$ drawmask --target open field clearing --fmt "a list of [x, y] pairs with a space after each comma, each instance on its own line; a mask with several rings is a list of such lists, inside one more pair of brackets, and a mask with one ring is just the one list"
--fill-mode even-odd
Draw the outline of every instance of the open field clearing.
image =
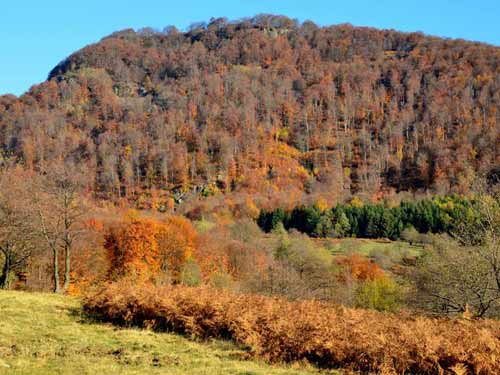
[[49, 294], [35, 294], [2, 291], [0, 295], [0, 374], [13, 375], [82, 374], [193, 374], [222, 375], [226, 374], [255, 375], [302, 375], [318, 373], [314, 370], [297, 364], [293, 367], [275, 366], [247, 359], [247, 353], [229, 342], [219, 341], [211, 341], [199, 343], [174, 334], [160, 333], [137, 329], [120, 329], [107, 325], [85, 322], [80, 315], [80, 304], [77, 299]]
[[328, 249], [335, 255], [358, 254], [365, 256], [372, 256], [377, 253], [401, 254], [407, 256], [416, 256], [420, 254], [423, 246], [415, 245], [411, 245], [407, 242], [403, 241], [398, 241], [355, 238], [345, 238], [341, 239], [321, 239], [315, 240]]

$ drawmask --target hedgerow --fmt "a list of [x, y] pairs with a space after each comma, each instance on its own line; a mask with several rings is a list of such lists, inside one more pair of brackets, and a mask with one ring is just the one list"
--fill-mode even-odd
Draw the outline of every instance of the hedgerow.
[[364, 310], [330, 306], [316, 301], [303, 301], [293, 302], [264, 296], [239, 294], [206, 288], [195, 288], [176, 286], [155, 287], [151, 286], [139, 286], [123, 282], [110, 285], [85, 299], [84, 311], [97, 319], [123, 326], [135, 326], [180, 333], [202, 339], [211, 338], [231, 339], [249, 349], [252, 354], [274, 361], [287, 361], [306, 360], [320, 367], [347, 369], [364, 373], [393, 374], [468, 374], [487, 375], [500, 373], [500, 323], [492, 320], [473, 321], [465, 319], [441, 319], [382, 313]]

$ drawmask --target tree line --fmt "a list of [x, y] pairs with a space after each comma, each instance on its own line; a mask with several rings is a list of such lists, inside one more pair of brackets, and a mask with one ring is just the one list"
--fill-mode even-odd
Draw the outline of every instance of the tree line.
[[302, 205], [290, 210], [284, 210], [280, 208], [271, 211], [261, 210], [257, 222], [261, 229], [267, 232], [274, 230], [281, 223], [286, 230], [294, 229], [314, 237], [333, 237], [338, 238], [347, 237], [400, 239], [406, 229], [412, 228], [421, 233], [450, 233], [455, 230], [458, 222], [474, 215], [470, 200], [456, 195], [428, 199], [423, 199], [416, 201], [403, 201], [397, 206], [389, 207], [383, 203], [372, 203], [364, 204], [358, 199], [353, 199], [349, 204], [339, 204], [329, 209], [322, 210], [318, 205], [306, 206]]

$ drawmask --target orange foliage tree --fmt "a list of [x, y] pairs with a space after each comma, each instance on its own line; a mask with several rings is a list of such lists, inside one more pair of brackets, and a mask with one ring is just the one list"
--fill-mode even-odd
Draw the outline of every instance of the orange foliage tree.
[[71, 282], [68, 289], [69, 295], [80, 295], [87, 291], [92, 287], [98, 285], [105, 277], [107, 271], [106, 266], [106, 250], [102, 246], [102, 238], [104, 229], [104, 225], [102, 221], [94, 218], [90, 218], [83, 223], [85, 230], [85, 236], [82, 240], [83, 245], [73, 254], [72, 259]]
[[167, 274], [174, 283], [180, 282], [183, 266], [191, 256], [195, 247], [197, 232], [186, 218], [178, 216], [171, 216], [163, 222], [150, 219], [140, 218], [134, 215], [129, 215], [122, 223], [109, 229], [105, 236], [105, 248], [107, 249], [110, 266], [109, 278], [114, 279], [125, 277], [131, 277], [141, 281], [157, 279], [162, 274]]
[[109, 278], [114, 279], [125, 277], [131, 277], [140, 280], [147, 280], [157, 275], [160, 269], [160, 253], [158, 243], [156, 237], [158, 233], [158, 223], [148, 219], [141, 219], [137, 217], [129, 216], [119, 226], [111, 227], [105, 235], [105, 247], [108, 252], [108, 256], [110, 263]]
[[160, 255], [162, 270], [167, 271], [172, 279], [175, 283], [180, 282], [181, 278], [182, 269], [185, 264], [192, 256], [195, 246], [197, 237], [197, 233], [189, 220], [181, 216], [171, 216], [163, 223], [159, 227], [156, 235], [156, 239]]
[[384, 278], [385, 276], [383, 269], [374, 262], [370, 260], [363, 256], [356, 254], [354, 254], [348, 257], [342, 257], [337, 260], [337, 264], [343, 266], [346, 272], [340, 275], [340, 281], [347, 281], [347, 279], [352, 279], [358, 281], [372, 281]]

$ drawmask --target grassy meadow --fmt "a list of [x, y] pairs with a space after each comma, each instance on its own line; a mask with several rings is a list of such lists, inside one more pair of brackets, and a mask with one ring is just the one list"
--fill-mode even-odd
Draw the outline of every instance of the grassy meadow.
[[351, 238], [344, 238], [346, 239], [332, 240], [330, 250], [335, 254], [357, 253], [358, 254], [369, 257], [374, 256], [378, 253], [397, 254], [408, 256], [415, 256], [419, 255], [422, 249], [422, 246], [416, 245], [411, 245], [407, 242], [403, 241], [377, 240], [373, 239]]
[[80, 301], [74, 298], [49, 294], [0, 291], [0, 374], [12, 375], [85, 374], [150, 374], [265, 375], [294, 375], [319, 374], [310, 366], [301, 364], [277, 366], [249, 359], [247, 353], [231, 343], [224, 341], [197, 342], [175, 334], [159, 333], [137, 329], [120, 329], [112, 326], [85, 321], [80, 314]]

